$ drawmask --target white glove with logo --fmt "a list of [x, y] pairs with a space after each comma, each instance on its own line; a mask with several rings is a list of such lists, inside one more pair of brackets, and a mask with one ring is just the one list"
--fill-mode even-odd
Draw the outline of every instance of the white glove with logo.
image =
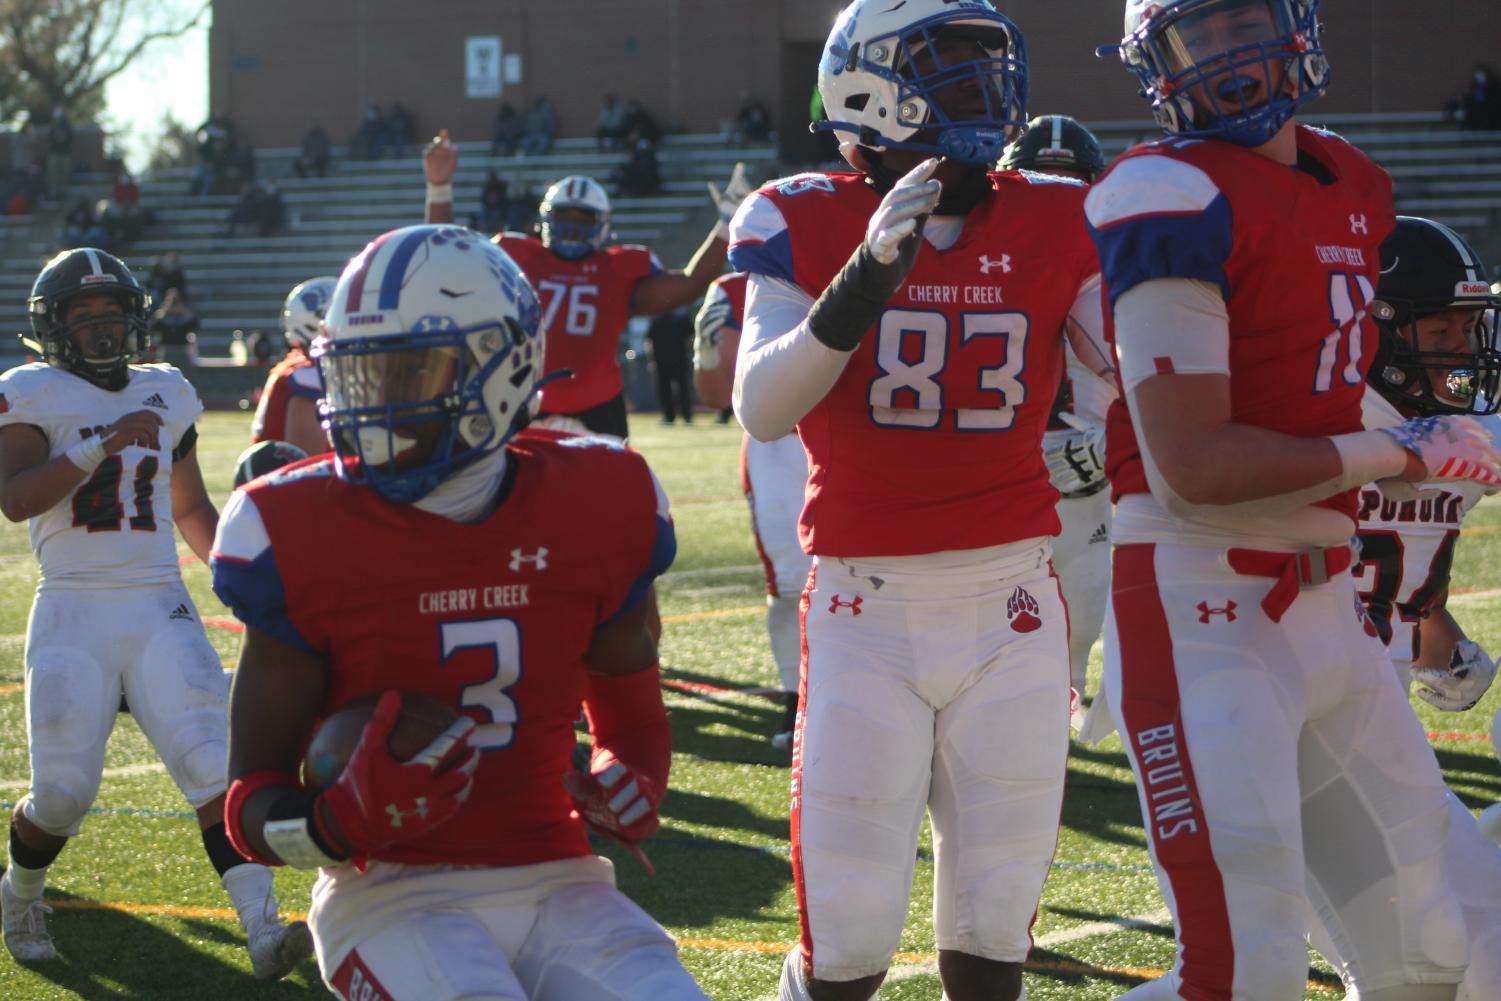
[[712, 182], [707, 183], [708, 190], [719, 216], [715, 229], [716, 238], [728, 241], [730, 223], [741, 202], [750, 194], [753, 189], [746, 176], [746, 170], [744, 162], [736, 162], [731, 178], [722, 190]]
[[1064, 411], [1058, 418], [1074, 430], [1054, 430], [1046, 432], [1043, 439], [1043, 456], [1053, 485], [1064, 498], [1087, 495], [1096, 492], [1105, 483], [1105, 426], [1088, 421]]
[[868, 223], [865, 240], [866, 245], [877, 262], [888, 265], [897, 262], [901, 243], [916, 231], [919, 219], [930, 215], [936, 207], [942, 192], [942, 184], [931, 177], [940, 163], [936, 157], [924, 161], [901, 178], [884, 197]]
[[1482, 424], [1473, 418], [1462, 416], [1442, 416], [1410, 419], [1396, 426], [1380, 429], [1421, 461], [1428, 471], [1424, 481], [1471, 481], [1490, 486], [1501, 485], [1501, 457], [1491, 445], [1490, 438]]
[[1410, 671], [1413, 680], [1418, 683], [1417, 695], [1434, 707], [1447, 712], [1461, 712], [1472, 708], [1484, 695], [1494, 680], [1497, 670], [1496, 664], [1483, 648], [1468, 638], [1457, 643], [1448, 669], [1413, 666]]
[[699, 371], [712, 371], [718, 369], [720, 364], [720, 331], [731, 320], [732, 306], [728, 299], [711, 291], [695, 317], [694, 368]]

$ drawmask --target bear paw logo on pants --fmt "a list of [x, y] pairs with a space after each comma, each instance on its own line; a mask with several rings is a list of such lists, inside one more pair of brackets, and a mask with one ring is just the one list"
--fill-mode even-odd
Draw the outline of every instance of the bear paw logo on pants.
[[1007, 613], [1011, 628], [1018, 633], [1032, 632], [1040, 627], [1039, 607], [1035, 599], [1023, 588], [1017, 586], [1007, 601]]

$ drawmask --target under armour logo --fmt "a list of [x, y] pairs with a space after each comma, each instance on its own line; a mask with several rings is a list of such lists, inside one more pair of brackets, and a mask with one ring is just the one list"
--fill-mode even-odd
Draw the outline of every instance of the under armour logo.
[[1012, 269], [1010, 256], [1006, 254], [1002, 254], [1000, 260], [996, 261], [991, 260], [987, 255], [981, 255], [979, 259], [979, 263], [982, 273], [988, 275], [992, 268], [1000, 268], [1003, 273], [1010, 273]]
[[547, 557], [549, 550], [545, 547], [539, 547], [535, 553], [529, 554], [518, 548], [512, 550], [509, 565], [510, 571], [519, 571], [523, 565], [532, 565], [538, 570], [545, 570], [548, 564]]
[[1213, 607], [1202, 601], [1197, 606], [1200, 624], [1208, 624], [1214, 615], [1223, 615], [1227, 622], [1234, 622], [1237, 618], [1235, 611], [1237, 604], [1232, 600], [1227, 600], [1223, 607]]
[[842, 601], [838, 594], [832, 596], [829, 610], [831, 614], [837, 614], [838, 608], [849, 608], [854, 616], [859, 616], [861, 612], [862, 599], [859, 595], [848, 601]]
[[427, 801], [426, 797], [416, 797], [413, 811], [403, 811], [394, 803], [387, 805], [385, 809], [391, 819], [389, 824], [393, 828], [401, 828], [405, 816], [414, 816], [420, 819], [424, 818], [428, 815]]
[[1352, 234], [1369, 235], [1367, 216], [1361, 213], [1350, 213], [1349, 218]]

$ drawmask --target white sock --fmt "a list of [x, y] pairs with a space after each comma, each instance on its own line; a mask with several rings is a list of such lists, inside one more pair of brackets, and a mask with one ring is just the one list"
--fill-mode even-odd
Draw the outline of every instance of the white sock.
[[799, 617], [800, 594], [768, 597], [768, 614], [767, 621], [770, 644], [782, 689], [794, 692], [799, 690], [801, 658], [801, 634]]
[[229, 868], [221, 878], [221, 883], [231, 898], [243, 928], [248, 932], [257, 926], [275, 920], [277, 912], [271, 869], [259, 864], [249, 862]]
[[50, 866], [37, 869], [28, 869], [12, 861], [8, 869], [9, 881], [12, 892], [17, 896], [26, 900], [40, 899], [43, 894], [46, 876]]
[[800, 945], [790, 950], [785, 959], [779, 983], [778, 1001], [810, 1001], [804, 971], [802, 950]]

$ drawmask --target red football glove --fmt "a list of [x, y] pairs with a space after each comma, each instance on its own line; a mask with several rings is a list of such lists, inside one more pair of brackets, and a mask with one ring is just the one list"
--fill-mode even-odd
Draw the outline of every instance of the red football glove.
[[565, 774], [561, 780], [573, 799], [579, 815], [592, 830], [627, 847], [653, 876], [655, 870], [636, 844], [653, 834], [660, 828], [657, 807], [662, 795], [649, 780], [636, 773], [606, 750], [598, 750], [595, 755], [590, 772], [576, 771]]
[[389, 753], [388, 738], [402, 709], [400, 693], [388, 690], [380, 699], [340, 778], [319, 797], [335, 822], [350, 855], [367, 855], [390, 845], [420, 837], [451, 819], [469, 795], [480, 752], [467, 743], [467, 735], [475, 724], [468, 716], [459, 718], [407, 763], [399, 762]]

